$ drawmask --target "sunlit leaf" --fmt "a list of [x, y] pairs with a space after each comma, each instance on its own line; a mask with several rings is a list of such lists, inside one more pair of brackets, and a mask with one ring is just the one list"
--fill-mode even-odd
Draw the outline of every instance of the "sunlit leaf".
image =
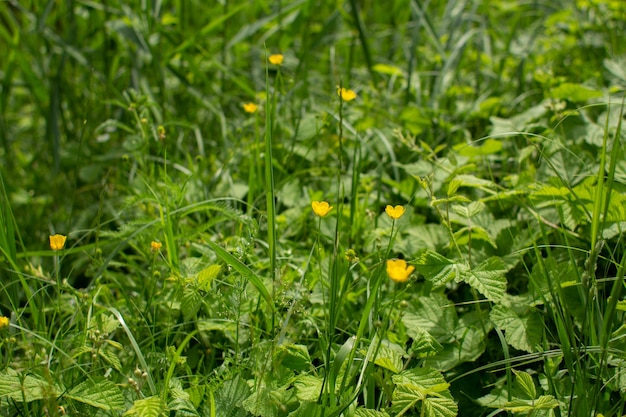
[[106, 410], [118, 410], [124, 408], [125, 404], [124, 396], [118, 386], [111, 381], [100, 378], [101, 379], [87, 380], [72, 388], [65, 396], [74, 400], [90, 405], [90, 406]]
[[413, 264], [418, 272], [420, 273], [436, 287], [441, 286], [455, 279], [458, 280], [467, 269], [467, 265], [457, 263], [431, 250], [427, 250], [418, 257]]
[[491, 311], [490, 316], [492, 323], [504, 331], [505, 337], [508, 343], [516, 349], [525, 351], [530, 353], [537, 351], [537, 347], [541, 345], [543, 326], [541, 319], [538, 313], [527, 308], [526, 311], [519, 312], [503, 305], [496, 305]]
[[464, 281], [477, 290], [491, 301], [497, 302], [502, 299], [506, 290], [507, 282], [504, 275], [508, 269], [502, 260], [496, 257], [491, 257], [476, 267], [468, 271], [462, 276]]
[[163, 417], [168, 415], [168, 410], [167, 405], [158, 395], [146, 398], [135, 400], [132, 407], [122, 415], [130, 417]]

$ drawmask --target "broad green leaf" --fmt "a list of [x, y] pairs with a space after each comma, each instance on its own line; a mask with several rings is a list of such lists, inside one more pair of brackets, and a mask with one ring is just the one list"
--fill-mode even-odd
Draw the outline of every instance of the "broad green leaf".
[[516, 349], [525, 351], [531, 353], [536, 351], [541, 342], [542, 338], [543, 324], [539, 315], [528, 307], [521, 311], [516, 310], [502, 305], [497, 305], [490, 311], [490, 318], [494, 325], [504, 331], [506, 342]]
[[301, 375], [296, 378], [294, 383], [294, 387], [296, 392], [296, 397], [301, 401], [316, 402], [319, 398], [323, 383], [323, 379], [312, 375]]
[[424, 411], [423, 415], [427, 417], [453, 417], [457, 415], [458, 411], [458, 406], [452, 398], [442, 397], [430, 397], [425, 399], [422, 406]]
[[389, 414], [383, 410], [384, 411], [379, 411], [371, 409], [363, 408], [360, 407], [355, 410], [355, 416], [358, 417], [389, 417]]
[[90, 405], [90, 406], [106, 410], [118, 410], [124, 408], [125, 404], [125, 399], [117, 385], [106, 379], [101, 378], [93, 380], [87, 380], [72, 388], [65, 396], [74, 400]]
[[249, 415], [242, 406], [243, 401], [250, 396], [250, 389], [247, 383], [239, 374], [230, 379], [226, 380], [217, 390], [214, 395], [215, 399], [216, 417], [248, 417]]
[[508, 269], [502, 260], [496, 257], [491, 257], [473, 269], [466, 272], [462, 277], [463, 280], [490, 300], [494, 302], [500, 301], [506, 292], [507, 281], [504, 275]]
[[159, 396], [152, 396], [142, 399], [135, 400], [132, 407], [122, 415], [132, 417], [164, 417], [169, 415], [167, 405]]
[[401, 68], [395, 66], [383, 64], [377, 64], [373, 66], [372, 65], [372, 69], [377, 72], [382, 74], [389, 75], [401, 76], [404, 74]]
[[[434, 414], [424, 414], [427, 416], [440, 416], [439, 412], [444, 412], [443, 416], [452, 416], [456, 415], [456, 406], [453, 401], [449, 391], [449, 385], [445, 380], [439, 371], [429, 368], [413, 368], [392, 376], [392, 380], [395, 386], [392, 398], [392, 405], [391, 409], [397, 416], [401, 416], [417, 405], [418, 402], [423, 401], [423, 407], [433, 407], [429, 410]], [[442, 402], [439, 404], [434, 403], [429, 406], [426, 405], [426, 401], [435, 398], [444, 398], [448, 399], [452, 402]], [[452, 404], [454, 404], [454, 409], [452, 409]]]
[[297, 344], [290, 344], [286, 345], [280, 345], [276, 350], [274, 355], [277, 362], [290, 369], [301, 371], [311, 368], [311, 359], [307, 348], [305, 345]]
[[30, 402], [42, 399], [58, 397], [63, 390], [59, 386], [55, 386], [37, 376], [30, 375], [22, 376], [12, 369], [8, 369], [5, 373], [0, 374], [0, 397], [8, 397], [17, 402]]
[[183, 291], [183, 295], [181, 304], [181, 308], [185, 321], [188, 321], [194, 318], [199, 310], [202, 304], [203, 300], [202, 294], [195, 288], [191, 287], [186, 287]]
[[589, 88], [580, 84], [568, 83], [564, 83], [554, 88], [550, 91], [550, 95], [554, 98], [566, 100], [577, 103], [584, 102], [594, 98], [602, 97], [603, 93], [601, 91]]
[[457, 145], [453, 148], [459, 155], [471, 157], [476, 156], [482, 156], [489, 155], [500, 152], [502, 149], [502, 143], [500, 140], [489, 138], [482, 142], [479, 146], [469, 145], [464, 143]]
[[176, 416], [200, 416], [197, 411], [193, 403], [189, 399], [183, 398], [174, 398], [167, 406], [170, 411], [174, 411], [176, 414]]
[[437, 352], [443, 349], [443, 346], [431, 335], [425, 330], [417, 326], [412, 326], [411, 330], [413, 342], [410, 348], [410, 353], [417, 358], [422, 358], [434, 355]]
[[559, 403], [553, 396], [549, 395], [543, 395], [538, 398], [531, 400], [532, 399], [526, 400], [518, 398], [504, 404], [502, 408], [505, 410], [515, 413], [521, 413], [528, 414], [534, 411], [539, 410], [549, 410], [558, 407]]
[[98, 350], [98, 355], [102, 358], [108, 363], [115, 369], [121, 372], [122, 366], [118, 353], [114, 352], [107, 348], [103, 349], [102, 348]]
[[535, 399], [537, 395], [536, 387], [532, 378], [531, 375], [523, 371], [513, 370], [515, 374], [516, 378], [515, 383], [516, 387], [529, 399]]
[[407, 334], [415, 340], [420, 340], [424, 339], [424, 330], [429, 335], [428, 339], [435, 338], [437, 342], [444, 343], [453, 340], [454, 334], [458, 319], [453, 305], [444, 294], [434, 293], [429, 297], [419, 297], [416, 304], [412, 305], [403, 316], [402, 320], [407, 330]]
[[403, 368], [403, 359], [406, 355], [406, 353], [402, 347], [385, 339], [378, 345], [378, 338], [375, 338], [370, 345], [367, 357], [371, 362], [374, 351], [378, 346], [378, 350], [374, 362], [375, 364], [398, 374]]
[[467, 269], [467, 265], [457, 263], [433, 251], [429, 250], [421, 254], [414, 264], [416, 270], [420, 273], [436, 287], [444, 285], [454, 279], [458, 281], [461, 276]]
[[207, 267], [198, 273], [197, 278], [197, 283], [198, 289], [208, 292], [211, 288], [211, 284], [214, 279], [218, 277], [221, 270], [221, 265], [215, 264]]

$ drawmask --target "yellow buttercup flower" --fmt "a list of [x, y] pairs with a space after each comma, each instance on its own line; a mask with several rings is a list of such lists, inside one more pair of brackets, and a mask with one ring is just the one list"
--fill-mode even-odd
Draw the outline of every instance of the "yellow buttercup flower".
[[343, 88], [338, 88], [337, 92], [341, 99], [347, 102], [351, 101], [355, 99], [357, 95], [356, 94], [353, 90], [348, 89], [341, 87]]
[[162, 247], [162, 243], [160, 242], [155, 241], [151, 241], [150, 245], [151, 251], [155, 252], [160, 250]]
[[406, 282], [411, 274], [415, 270], [415, 266], [407, 266], [406, 260], [400, 259], [386, 260], [386, 270], [388, 275], [390, 279], [396, 282]]
[[394, 220], [397, 220], [401, 218], [404, 214], [406, 210], [405, 209], [402, 205], [397, 205], [394, 207], [390, 205], [386, 205], [385, 211], [390, 218]]
[[314, 201], [311, 203], [314, 214], [320, 217], [325, 217], [332, 209], [333, 208], [328, 202], [324, 201]]
[[257, 111], [258, 107], [255, 103], [250, 102], [248, 103], [243, 103], [243, 108], [245, 112], [250, 113], [254, 113]]
[[54, 234], [56, 235], [50, 235], [49, 238], [50, 248], [55, 251], [59, 251], [60, 250], [64, 247], [67, 237], [63, 235], [59, 234]]
[[4, 328], [9, 326], [10, 321], [8, 317], [2, 316], [0, 316], [0, 330]]
[[284, 56], [281, 54], [273, 54], [268, 57], [269, 62], [274, 65], [280, 65], [282, 64], [284, 60]]

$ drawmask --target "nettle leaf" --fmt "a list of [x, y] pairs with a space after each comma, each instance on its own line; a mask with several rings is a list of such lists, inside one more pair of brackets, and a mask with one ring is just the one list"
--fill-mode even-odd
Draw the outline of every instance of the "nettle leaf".
[[296, 397], [301, 401], [316, 402], [319, 398], [323, 383], [323, 379], [312, 375], [299, 375], [296, 379], [294, 383], [294, 387], [296, 392]]
[[531, 412], [539, 410], [549, 410], [558, 407], [559, 403], [552, 395], [543, 395], [538, 398], [533, 400], [515, 399], [503, 405], [502, 409], [514, 413], [523, 413], [529, 415]]
[[525, 351], [531, 353], [536, 352], [541, 343], [543, 327], [541, 318], [537, 312], [533, 311], [527, 306], [521, 311], [516, 311], [515, 309], [509, 308], [503, 305], [497, 305], [490, 311], [490, 318], [493, 324], [504, 331], [507, 343], [516, 349]]
[[181, 308], [185, 320], [188, 321], [195, 317], [199, 310], [202, 304], [203, 300], [202, 294], [196, 289], [192, 287], [186, 287], [183, 291], [183, 295], [182, 299]]
[[486, 347], [485, 336], [491, 329], [488, 320], [476, 312], [466, 314], [460, 319], [457, 327], [454, 332], [455, 339], [452, 342], [444, 344], [443, 350], [431, 357], [426, 358], [423, 362], [427, 365], [442, 371], [447, 371], [465, 362], [470, 362], [475, 360], [482, 355]]
[[516, 378], [515, 383], [516, 387], [523, 393], [523, 395], [529, 399], [536, 399], [537, 393], [535, 385], [531, 375], [526, 372], [522, 371], [512, 370], [515, 374]]
[[299, 371], [303, 371], [311, 367], [311, 359], [307, 348], [305, 345], [295, 344], [290, 344], [286, 345], [279, 345], [274, 355], [277, 362], [290, 369]]
[[63, 390], [58, 386], [51, 383], [37, 376], [31, 375], [23, 376], [9, 368], [6, 372], [0, 375], [0, 397], [8, 397], [17, 402], [30, 402], [42, 399], [58, 397]]
[[398, 374], [403, 368], [403, 357], [406, 357], [406, 353], [402, 347], [387, 340], [383, 340], [378, 347], [378, 338], [375, 338], [370, 345], [369, 351], [367, 355], [368, 359], [372, 362], [373, 350], [379, 347], [373, 362], [377, 365]]
[[413, 338], [413, 342], [410, 348], [411, 355], [418, 358], [422, 358], [434, 355], [437, 352], [443, 349], [443, 346], [431, 335], [425, 330], [419, 327], [413, 327], [412, 332], [415, 336], [410, 336]]
[[102, 378], [84, 381], [65, 394], [66, 397], [89, 405], [98, 408], [106, 410], [118, 410], [124, 408], [125, 404], [125, 399], [117, 385], [110, 381]]
[[389, 417], [388, 413], [384, 411], [379, 411], [371, 409], [363, 408], [357, 408], [355, 411], [355, 416], [358, 417]]
[[395, 387], [392, 398], [392, 405], [391, 410], [398, 417], [406, 413], [420, 402], [422, 402], [422, 415], [429, 417], [451, 417], [456, 416], [458, 410], [457, 406], [454, 402], [449, 391], [449, 385], [445, 380], [440, 372], [431, 368], [412, 368], [392, 377]]
[[414, 340], [423, 340], [425, 330], [428, 335], [428, 339], [434, 338], [440, 343], [445, 343], [454, 339], [454, 329], [456, 328], [458, 319], [453, 305], [444, 294], [434, 293], [429, 297], [418, 297], [417, 302], [402, 316], [402, 321], [407, 330], [407, 334]]
[[245, 380], [240, 375], [236, 375], [233, 379], [226, 380], [222, 385], [215, 393], [215, 406], [217, 417], [248, 417], [249, 415], [242, 406], [242, 402], [250, 395], [250, 389]]
[[504, 274], [509, 270], [504, 262], [498, 257], [491, 257], [483, 262], [475, 268], [464, 273], [461, 279], [478, 291], [491, 301], [496, 302], [500, 301], [503, 297], [506, 291], [507, 282]]
[[468, 269], [466, 265], [458, 263], [430, 250], [428, 250], [421, 254], [414, 264], [416, 270], [420, 273], [436, 287], [444, 285], [454, 279], [458, 280], [461, 276]]
[[218, 277], [221, 271], [221, 265], [217, 264], [213, 264], [205, 268], [198, 273], [197, 278], [197, 288], [206, 292], [210, 291], [211, 287], [211, 284], [214, 279]]
[[163, 417], [168, 415], [168, 411], [167, 404], [158, 396], [152, 396], [142, 399], [135, 400], [132, 407], [125, 413], [122, 415], [132, 417], [132, 416], [141, 417]]

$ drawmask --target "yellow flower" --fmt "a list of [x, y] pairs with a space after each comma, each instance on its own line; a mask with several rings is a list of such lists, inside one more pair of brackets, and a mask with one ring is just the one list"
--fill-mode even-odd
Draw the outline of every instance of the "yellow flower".
[[393, 260], [386, 260], [386, 270], [388, 275], [391, 280], [398, 282], [406, 282], [411, 274], [415, 270], [415, 266], [407, 266], [406, 260], [400, 259]]
[[150, 244], [151, 251], [155, 252], [159, 251], [162, 247], [162, 243], [161, 242], [153, 241]]
[[243, 103], [243, 108], [245, 112], [250, 113], [254, 113], [257, 111], [258, 107], [255, 103], [249, 102], [247, 103]]
[[338, 88], [337, 92], [341, 99], [347, 102], [354, 100], [356, 97], [356, 93], [352, 90], [348, 89], [341, 87], [343, 88]]
[[4, 328], [9, 326], [10, 321], [9, 318], [8, 318], [4, 316], [0, 316], [0, 330]]
[[311, 203], [314, 214], [320, 217], [325, 217], [332, 209], [333, 208], [328, 202], [324, 201], [314, 201]]
[[50, 248], [55, 251], [59, 251], [60, 250], [64, 247], [67, 237], [63, 235], [60, 234], [50, 235], [49, 238]]
[[398, 220], [399, 219], [404, 215], [405, 211], [406, 211], [404, 207], [400, 205], [397, 205], [394, 207], [390, 205], [386, 205], [385, 211], [390, 218], [394, 220]]
[[273, 54], [268, 57], [269, 62], [274, 65], [280, 65], [283, 63], [284, 57], [282, 54]]

